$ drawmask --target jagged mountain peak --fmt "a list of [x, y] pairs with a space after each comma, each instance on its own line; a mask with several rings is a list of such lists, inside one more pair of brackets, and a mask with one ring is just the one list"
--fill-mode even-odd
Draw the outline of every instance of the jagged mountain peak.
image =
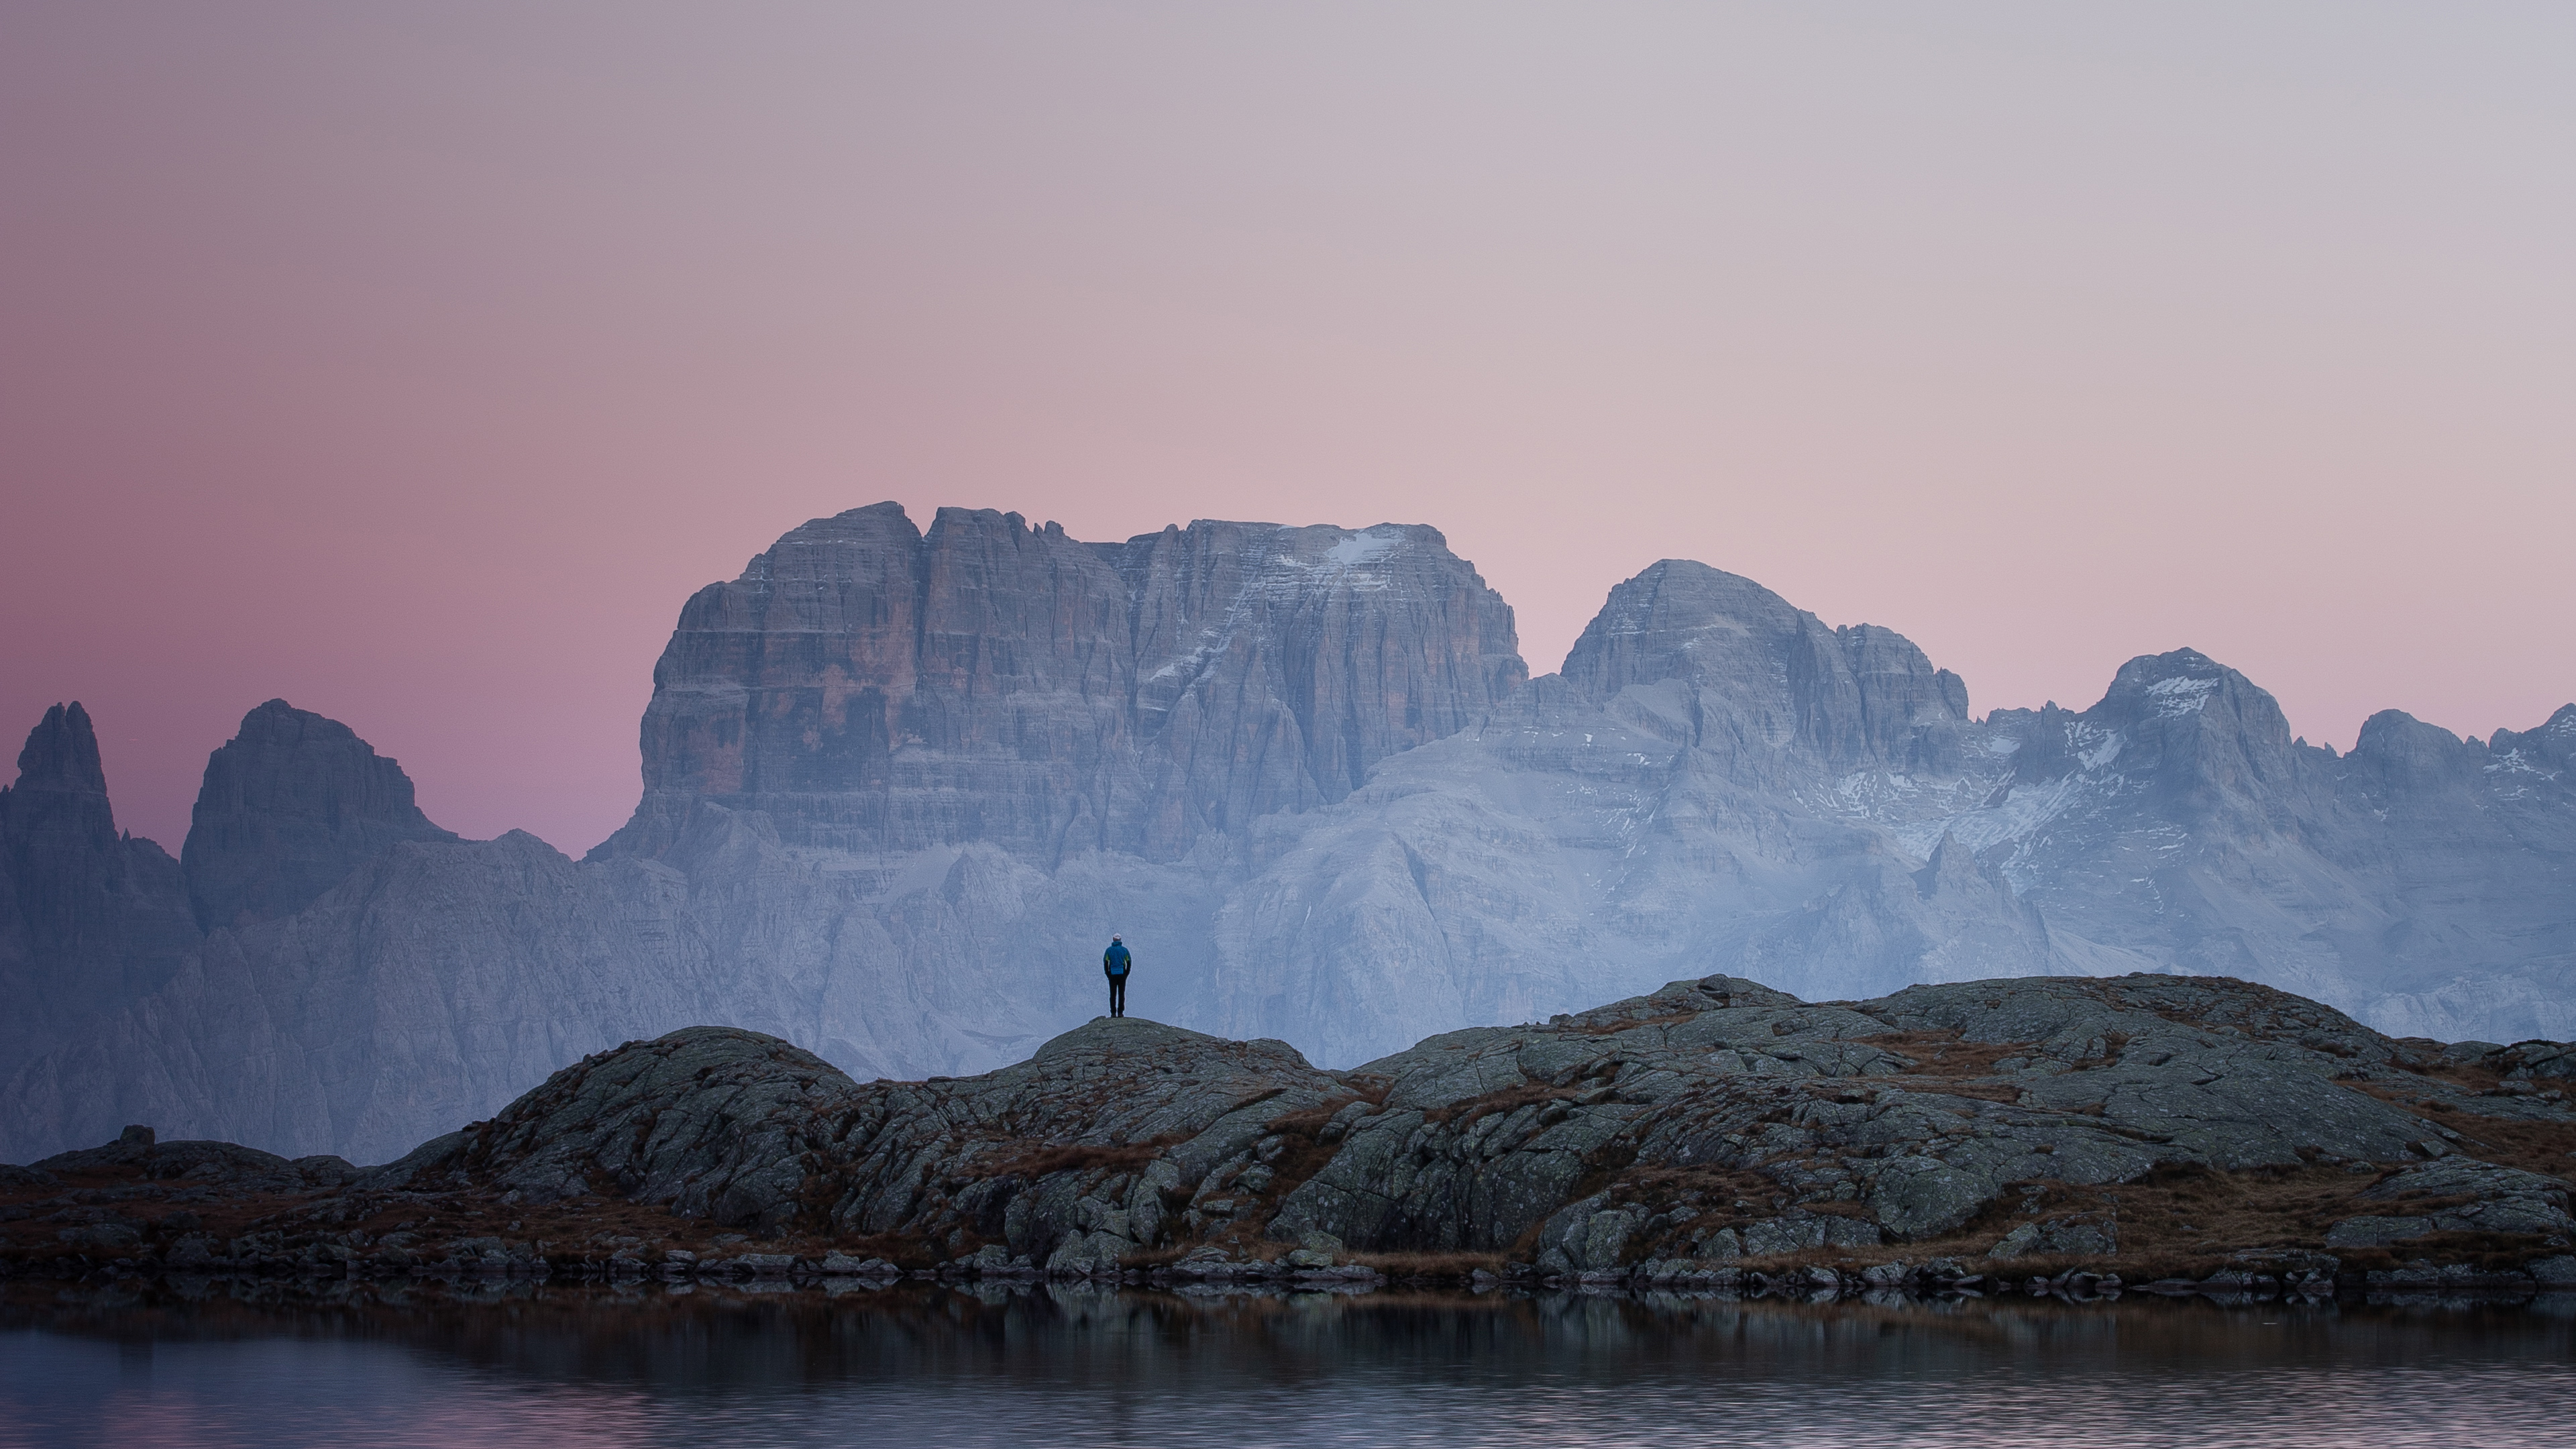
[[1958, 674], [1936, 668], [1917, 646], [1893, 630], [1867, 624], [1834, 628], [1752, 580], [1690, 560], [1666, 559], [1617, 586], [1568, 654], [1563, 674], [1594, 701], [1607, 702], [1629, 688], [1680, 680], [1697, 689], [1699, 703], [1692, 743], [1735, 760], [1730, 769], [1806, 767], [1837, 771], [1872, 767], [1948, 775], [1958, 768], [1958, 737], [1970, 721], [1968, 689]]
[[2438, 749], [2464, 748], [2470, 743], [2449, 729], [2421, 720], [2404, 710], [2392, 708], [2378, 711], [2365, 720], [2356, 739], [2355, 753], [2375, 753], [2395, 751], [2428, 745]]
[[16, 789], [26, 791], [72, 792], [106, 797], [106, 783], [100, 751], [90, 716], [81, 703], [74, 701], [51, 706], [28, 736], [18, 757]]
[[2274, 697], [2241, 673], [2192, 648], [2134, 657], [2122, 665], [2100, 701], [2078, 714], [2051, 704], [2038, 711], [1995, 711], [1987, 724], [2015, 742], [2012, 774], [2016, 784], [2036, 784], [2075, 775], [2125, 779], [2142, 788], [2164, 814], [2183, 823], [2214, 813], [2253, 811], [2238, 823], [2250, 824], [2270, 807], [2258, 803], [2295, 788], [2299, 765], [2287, 719]]
[[93, 722], [81, 703], [50, 707], [26, 740], [15, 785], [0, 789], [0, 1002], [0, 1080], [42, 1045], [166, 982], [195, 942], [179, 866], [155, 841], [117, 835]]
[[[871, 539], [885, 533], [901, 533], [918, 540], [922, 532], [901, 504], [891, 500], [817, 517], [786, 531], [771, 546], [747, 565], [744, 577], [750, 577], [760, 562], [771, 557], [783, 547], [847, 539]], [[968, 510], [940, 509], [939, 515]]]
[[0, 819], [8, 820], [21, 841], [46, 841], [48, 850], [108, 851], [118, 840], [97, 737], [89, 714], [78, 701], [52, 705], [29, 734], [19, 756], [15, 785], [0, 789]]
[[2489, 749], [2494, 755], [2538, 769], [2562, 771], [2576, 767], [2576, 702], [2562, 706], [2540, 725], [2531, 730], [2520, 732], [2499, 728], [2490, 736]]
[[233, 739], [224, 749], [296, 748], [318, 745], [328, 748], [351, 744], [366, 745], [350, 726], [326, 716], [296, 707], [283, 698], [271, 698], [247, 711]]
[[1670, 678], [1693, 679], [1724, 668], [1728, 651], [1784, 640], [1797, 631], [1800, 612], [1784, 598], [1752, 580], [1688, 559], [1663, 559], [1613, 587], [1604, 604], [1570, 650], [1561, 672], [1596, 699], [1607, 699], [1629, 684], [1649, 684]]
[[2284, 745], [2290, 738], [2287, 721], [2275, 698], [2241, 672], [2189, 647], [2158, 654], [2136, 656], [2120, 666], [2102, 699], [2085, 715], [2104, 722], [2137, 723], [2149, 720], [2175, 721], [2205, 716], [2212, 722], [2222, 720], [2269, 735], [2276, 733]]
[[2345, 762], [2350, 769], [2373, 782], [2372, 789], [2383, 793], [2391, 787], [2421, 790], [2474, 780], [2489, 763], [2491, 751], [2444, 728], [2418, 719], [2403, 710], [2389, 709], [2372, 714], [2364, 723]]
[[181, 858], [196, 920], [205, 929], [288, 915], [300, 910], [381, 850], [403, 840], [453, 840], [457, 837], [432, 823], [416, 804], [413, 783], [396, 761], [380, 755], [348, 725], [273, 698], [247, 711], [234, 738], [210, 754]]
[[2186, 646], [2165, 652], [2136, 656], [2124, 662], [2115, 673], [2109, 692], [2116, 692], [2124, 687], [2143, 688], [2174, 678], [2215, 679], [2231, 676], [2243, 678], [2237, 671], [2194, 648]]

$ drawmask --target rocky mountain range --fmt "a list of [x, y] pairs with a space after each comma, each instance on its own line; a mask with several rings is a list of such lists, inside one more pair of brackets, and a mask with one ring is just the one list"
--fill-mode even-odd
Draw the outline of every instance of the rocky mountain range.
[[1971, 712], [1968, 686], [1887, 628], [1832, 628], [1747, 579], [1669, 559], [1617, 587], [1556, 674], [1529, 679], [1505, 604], [1432, 528], [1194, 523], [1112, 545], [1005, 514], [943, 508], [926, 533], [885, 503], [809, 523], [683, 607], [642, 726], [643, 794], [630, 823], [579, 862], [526, 834], [461, 841], [420, 815], [402, 771], [336, 722], [271, 700], [215, 755], [181, 856], [116, 833], [89, 720], [76, 704], [45, 716], [0, 801], [0, 983], [22, 1007], [0, 1025], [0, 1156], [23, 1161], [150, 1120], [169, 1132], [370, 1161], [498, 1109], [527, 1082], [615, 1043], [712, 1021], [795, 1040], [857, 1078], [966, 1075], [1010, 1062], [1098, 1011], [1097, 952], [1114, 929], [1138, 949], [1137, 1012], [1224, 1036], [1283, 1038], [1326, 1065], [1376, 1058], [1435, 1030], [1530, 1022], [1671, 980], [1730, 973], [1819, 1000], [2002, 975], [2158, 971], [2232, 976], [2300, 991], [2394, 1034], [2505, 1041], [2576, 1033], [2576, 707], [2478, 742], [2388, 711], [2343, 755], [2293, 739], [2275, 701], [2245, 677], [2189, 649], [2128, 661], [2092, 708]]

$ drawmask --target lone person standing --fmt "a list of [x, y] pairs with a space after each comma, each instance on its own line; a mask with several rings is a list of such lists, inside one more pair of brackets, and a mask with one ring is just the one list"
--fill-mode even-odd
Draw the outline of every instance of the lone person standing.
[[1110, 995], [1110, 1016], [1123, 1018], [1125, 989], [1131, 965], [1131, 955], [1117, 934], [1113, 934], [1112, 941], [1104, 954], [1104, 971], [1108, 979]]

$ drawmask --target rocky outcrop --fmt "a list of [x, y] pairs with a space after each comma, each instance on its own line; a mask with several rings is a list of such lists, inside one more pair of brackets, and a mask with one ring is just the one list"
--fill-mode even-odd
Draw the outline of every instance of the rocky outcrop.
[[0, 1001], [0, 1081], [41, 1050], [165, 985], [197, 943], [178, 864], [152, 842], [120, 834], [115, 827], [98, 745], [89, 714], [75, 702], [50, 708], [24, 743], [14, 785], [0, 789]]
[[733, 1028], [692, 1028], [582, 1060], [486, 1123], [433, 1140], [402, 1159], [365, 1175], [367, 1185], [424, 1190], [486, 1182], [514, 1206], [606, 1193], [670, 1205], [676, 1213], [776, 1229], [806, 1205], [800, 1191], [810, 1155], [825, 1150], [863, 1094], [843, 1072], [782, 1040]]
[[294, 1160], [227, 1142], [200, 1140], [160, 1142], [152, 1128], [137, 1125], [124, 1128], [117, 1139], [97, 1148], [72, 1151], [46, 1159], [43, 1168], [28, 1169], [52, 1180], [44, 1185], [103, 1174], [116, 1174], [147, 1182], [184, 1182], [187, 1187], [215, 1186], [232, 1193], [291, 1192], [340, 1187], [357, 1176], [357, 1169], [338, 1156], [316, 1155]]
[[[2301, 1167], [2311, 1155], [2335, 1161], [2408, 1161], [2431, 1131], [2422, 1119], [2345, 1084], [2395, 1055], [2376, 1035], [2323, 1007], [2241, 984], [2139, 976], [2102, 982], [2049, 979], [1920, 987], [1855, 1005], [1813, 1006], [1736, 978], [1677, 984], [1553, 1027], [1458, 1032], [1369, 1067], [1393, 1078], [1382, 1112], [1354, 1125], [1354, 1144], [1280, 1209], [1287, 1231], [1324, 1230], [1354, 1243], [1453, 1248], [1507, 1244], [1541, 1223], [1568, 1271], [1611, 1266], [1600, 1244], [1664, 1238], [1663, 1257], [1732, 1257], [1782, 1231], [1763, 1224], [1791, 1205], [1852, 1220], [1819, 1242], [1918, 1240], [1951, 1234], [1992, 1209], [2014, 1183], [2043, 1182], [2093, 1189], [2185, 1165], [2226, 1171]], [[1574, 1202], [1576, 1186], [1616, 1159], [1640, 1189], [1658, 1172], [1701, 1191], [1666, 1204], [1614, 1180]]]
[[2570, 1185], [2565, 1178], [2462, 1157], [2400, 1170], [2361, 1193], [2362, 1198], [2397, 1210], [2350, 1217], [2336, 1223], [2326, 1236], [2326, 1246], [2333, 1248], [2380, 1247], [2422, 1239], [2438, 1233], [2503, 1234], [2566, 1239], [2576, 1228], [2568, 1213]]
[[999, 1241], [1033, 1262], [1110, 1259], [1172, 1236], [1173, 1191], [1229, 1159], [1253, 1152], [1280, 1119], [1352, 1098], [1340, 1079], [1315, 1070], [1282, 1042], [1225, 1042], [1137, 1018], [1101, 1019], [1049, 1043], [1030, 1061], [978, 1079], [859, 1085], [815, 1057], [774, 1038], [729, 1029], [695, 1028], [583, 1061], [492, 1120], [434, 1143], [362, 1181], [416, 1190], [476, 1188], [531, 1205], [612, 1192], [727, 1225], [774, 1233], [798, 1225], [847, 1237], [944, 1235], [950, 1246]]
[[[743, 1272], [949, 1262], [984, 1274], [1100, 1274], [1158, 1262], [1206, 1274], [1230, 1263], [1319, 1271], [1411, 1252], [1559, 1276], [1644, 1281], [1817, 1270], [1827, 1286], [1990, 1271], [2157, 1275], [2405, 1272], [2416, 1257], [2506, 1277], [2565, 1259], [2571, 1233], [2565, 1167], [2576, 1118], [2559, 1089], [2506, 1090], [2528, 1050], [2390, 1040], [2316, 1003], [2244, 982], [2145, 975], [2001, 980], [1917, 987], [1875, 1000], [1812, 1004], [1741, 978], [1709, 977], [1538, 1025], [1452, 1032], [1349, 1072], [1319, 1071], [1283, 1042], [1222, 1040], [1138, 1019], [1095, 1019], [1014, 1066], [975, 1078], [860, 1084], [785, 1040], [731, 1028], [691, 1028], [582, 1059], [500, 1112], [371, 1171], [128, 1134], [118, 1145], [44, 1160], [0, 1183], [16, 1257], [176, 1248], [173, 1232], [130, 1211], [118, 1242], [74, 1243], [55, 1230], [84, 1201], [63, 1190], [126, 1164], [149, 1180], [228, 1181], [272, 1210], [243, 1228], [405, 1220], [390, 1266], [550, 1263], [468, 1227], [493, 1214], [567, 1235], [623, 1202], [668, 1214], [670, 1242], [629, 1256], [707, 1269], [706, 1232], [727, 1229]], [[410, 1230], [426, 1219], [469, 1237], [442, 1245]]]
[[403, 841], [457, 839], [432, 823], [415, 805], [413, 784], [395, 761], [382, 757], [345, 725], [273, 698], [246, 714], [235, 737], [210, 755], [181, 859], [196, 920], [207, 929], [293, 915], [386, 848]]

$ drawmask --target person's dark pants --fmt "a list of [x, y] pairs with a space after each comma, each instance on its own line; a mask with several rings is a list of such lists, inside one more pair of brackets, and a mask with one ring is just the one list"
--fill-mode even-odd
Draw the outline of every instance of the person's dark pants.
[[1114, 1017], [1123, 1017], [1125, 988], [1127, 980], [1126, 975], [1109, 975], [1110, 1003], [1110, 1015]]

